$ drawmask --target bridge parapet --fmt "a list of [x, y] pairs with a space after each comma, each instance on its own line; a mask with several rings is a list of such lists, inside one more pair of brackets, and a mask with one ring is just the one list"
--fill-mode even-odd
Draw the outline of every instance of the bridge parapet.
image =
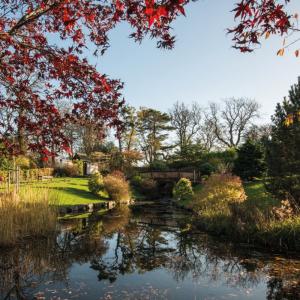
[[145, 171], [147, 172], [142, 172], [139, 174], [143, 177], [147, 178], [151, 178], [155, 180], [164, 181], [177, 181], [182, 178], [186, 178], [190, 180], [195, 183], [197, 182], [201, 182], [201, 177], [199, 172], [193, 171]]

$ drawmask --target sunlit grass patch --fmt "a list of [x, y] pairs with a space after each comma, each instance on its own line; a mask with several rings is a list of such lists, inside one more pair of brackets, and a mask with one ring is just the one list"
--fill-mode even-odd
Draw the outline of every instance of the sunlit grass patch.
[[91, 194], [88, 188], [88, 178], [72, 178], [67, 177], [63, 178], [54, 178], [51, 180], [43, 181], [39, 181], [33, 182], [29, 184], [22, 184], [21, 189], [28, 187], [35, 189], [41, 190], [46, 189], [51, 195], [55, 195], [57, 199], [56, 205], [60, 205], [64, 206], [69, 205], [75, 205], [96, 203], [103, 202], [109, 198], [107, 193], [103, 190], [99, 195], [99, 196]]
[[280, 204], [280, 201], [273, 196], [266, 190], [263, 182], [262, 181], [258, 181], [256, 182], [244, 183], [244, 187], [247, 197], [247, 201], [246, 199], [245, 204], [251, 205], [255, 205], [258, 208], [265, 211], [266, 210], [271, 209], [271, 208]]

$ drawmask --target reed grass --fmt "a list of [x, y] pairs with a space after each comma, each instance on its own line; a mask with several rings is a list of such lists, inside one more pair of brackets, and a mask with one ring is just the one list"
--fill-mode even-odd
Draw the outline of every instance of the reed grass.
[[12, 192], [0, 194], [0, 246], [11, 246], [25, 238], [35, 238], [48, 235], [50, 233], [56, 231], [57, 213], [55, 207], [57, 196], [53, 193], [49, 193], [49, 191], [45, 189], [40, 189], [27, 187], [23, 187], [19, 193], [19, 194]]
[[[279, 250], [300, 250], [300, 214], [290, 214], [288, 209], [280, 208], [282, 202], [274, 197], [266, 191], [263, 182], [259, 182], [247, 183], [242, 186], [240, 181], [228, 176], [219, 175], [210, 179], [199, 192], [195, 193], [195, 196], [192, 202], [193, 206], [189, 205], [198, 215], [195, 221], [200, 227], [214, 234], [226, 236], [232, 240], [243, 242], [249, 242], [255, 245], [260, 245]], [[274, 209], [281, 212], [282, 216], [280, 218], [274, 213]]]

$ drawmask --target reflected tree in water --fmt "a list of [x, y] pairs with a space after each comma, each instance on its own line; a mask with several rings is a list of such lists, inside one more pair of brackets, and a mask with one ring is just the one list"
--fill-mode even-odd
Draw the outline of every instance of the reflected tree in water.
[[69, 280], [70, 270], [73, 264], [88, 264], [100, 281], [115, 282], [121, 274], [144, 273], [158, 269], [167, 270], [174, 280], [180, 283], [191, 278], [195, 281], [202, 280], [209, 282], [217, 281], [235, 288], [254, 288], [267, 278], [267, 300], [288, 299], [294, 299], [299, 294], [300, 262], [295, 260], [272, 258], [248, 249], [236, 248], [229, 244], [221, 243], [205, 234], [186, 227], [190, 215], [181, 216], [164, 213], [164, 221], [161, 217], [162, 209], [153, 209], [145, 214], [145, 208], [135, 211], [128, 208], [122, 208], [111, 211], [107, 214], [102, 216], [95, 214], [84, 220], [72, 220], [63, 223], [61, 232], [56, 236], [52, 236], [40, 241], [29, 241], [25, 244], [9, 251], [0, 253], [0, 299], [27, 299], [39, 286], [48, 281], [56, 282], [64, 285], [68, 289], [71, 284]]

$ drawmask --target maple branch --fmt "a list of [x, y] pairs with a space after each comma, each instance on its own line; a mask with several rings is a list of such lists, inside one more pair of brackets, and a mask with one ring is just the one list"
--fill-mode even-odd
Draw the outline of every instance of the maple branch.
[[37, 19], [58, 5], [59, 5], [65, 0], [60, 0], [58, 1], [53, 3], [47, 7], [37, 9], [26, 15], [25, 15], [19, 19], [19, 21], [9, 30], [8, 34], [12, 36], [13, 35], [14, 35], [17, 30], [31, 22]]

